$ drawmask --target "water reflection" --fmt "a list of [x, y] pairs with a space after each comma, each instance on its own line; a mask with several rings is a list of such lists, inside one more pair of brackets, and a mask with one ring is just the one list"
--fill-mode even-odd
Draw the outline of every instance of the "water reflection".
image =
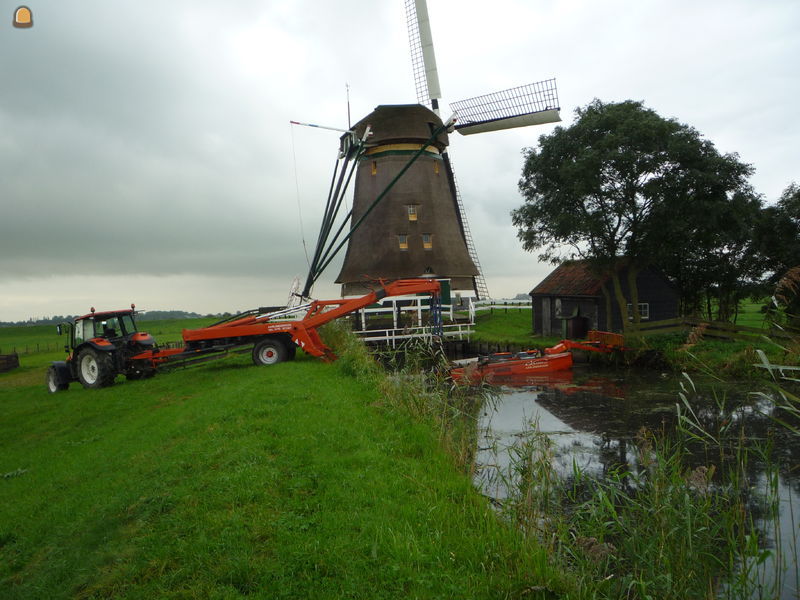
[[[576, 466], [584, 473], [602, 477], [613, 469], [623, 468], [635, 472], [639, 468], [634, 441], [643, 427], [655, 432], [670, 432], [676, 428], [681, 377], [673, 376], [609, 373], [575, 369], [571, 371], [495, 382], [500, 385], [500, 399], [485, 411], [480, 426], [476, 482], [484, 494], [500, 502], [507, 498], [514, 479], [510, 456], [531, 433], [533, 424], [553, 442], [553, 465], [561, 477], [570, 478]], [[779, 594], [759, 596], [787, 600], [800, 598], [800, 575], [797, 568], [800, 540], [800, 439], [775, 424], [773, 417], [781, 417], [769, 403], [750, 394], [753, 385], [727, 385], [696, 378], [693, 383], [683, 380], [689, 406], [705, 431], [718, 438], [743, 430], [747, 436], [736, 440], [736, 444], [708, 450], [698, 444], [686, 466], [687, 472], [698, 467], [705, 469], [735, 459], [736, 447], [757, 445], [771, 450], [772, 461], [779, 467], [777, 477], [770, 481], [766, 464], [758, 453], [753, 454], [747, 464], [745, 480], [752, 490], [747, 504], [773, 552], [760, 567], [762, 582], [766, 589], [774, 584], [775, 557], [789, 565], [782, 574]], [[777, 492], [779, 516], [770, 523], [760, 490], [766, 490], [771, 483]]]

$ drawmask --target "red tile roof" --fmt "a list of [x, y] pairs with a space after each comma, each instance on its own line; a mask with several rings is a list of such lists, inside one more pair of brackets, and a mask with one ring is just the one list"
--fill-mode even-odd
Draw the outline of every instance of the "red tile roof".
[[534, 288], [529, 294], [534, 295], [583, 296], [602, 296], [601, 283], [607, 277], [599, 277], [591, 272], [587, 261], [568, 261], [561, 264]]

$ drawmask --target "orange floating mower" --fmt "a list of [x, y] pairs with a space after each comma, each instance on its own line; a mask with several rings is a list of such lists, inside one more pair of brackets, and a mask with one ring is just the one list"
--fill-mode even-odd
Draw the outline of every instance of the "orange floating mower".
[[624, 349], [622, 335], [592, 330], [588, 333], [588, 340], [580, 342], [565, 339], [554, 346], [547, 348], [542, 352], [538, 350], [531, 350], [515, 353], [497, 353], [479, 357], [463, 365], [449, 370], [453, 380], [474, 383], [482, 381], [490, 382], [497, 378], [558, 372], [569, 370], [573, 367], [573, 357], [572, 350], [582, 350], [600, 353], [609, 353]]

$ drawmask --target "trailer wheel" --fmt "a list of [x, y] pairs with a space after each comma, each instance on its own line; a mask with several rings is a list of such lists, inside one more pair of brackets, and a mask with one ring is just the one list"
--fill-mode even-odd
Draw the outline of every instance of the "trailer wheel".
[[258, 366], [263, 366], [274, 365], [287, 359], [287, 349], [283, 342], [277, 339], [267, 339], [259, 342], [254, 346], [252, 356], [254, 364]]
[[78, 378], [85, 388], [100, 388], [112, 385], [115, 377], [114, 371], [111, 358], [108, 354], [98, 352], [91, 348], [86, 348], [77, 356]]
[[58, 374], [54, 366], [49, 366], [46, 377], [46, 383], [49, 393], [55, 393], [59, 391], [64, 391], [68, 389], [70, 383], [60, 383], [59, 381]]

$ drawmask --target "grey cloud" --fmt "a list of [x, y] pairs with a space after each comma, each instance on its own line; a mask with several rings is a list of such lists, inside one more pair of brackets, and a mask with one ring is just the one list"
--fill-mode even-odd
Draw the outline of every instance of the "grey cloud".
[[[351, 84], [352, 119], [357, 120], [378, 104], [415, 101], [402, 1], [283, 1], [149, 0], [43, 0], [34, 7], [34, 28], [14, 31], [0, 13], [0, 287], [24, 295], [19, 283], [72, 273], [87, 279], [119, 274], [205, 277], [223, 289], [234, 276], [283, 282], [306, 269], [299, 224], [301, 211], [307, 244], [314, 241], [336, 149], [337, 135], [288, 129], [289, 118], [336, 126], [346, 122], [344, 83]], [[775, 197], [797, 174], [797, 126], [792, 102], [799, 90], [794, 65], [800, 42], [792, 28], [800, 15], [800, 5], [789, 0], [760, 5], [756, 13], [748, 1], [675, 2], [666, 8], [613, 0], [604, 4], [499, 0], [490, 10], [474, 0], [429, 2], [445, 102], [557, 75], [565, 124], [571, 121], [573, 109], [597, 96], [607, 100], [642, 99], [661, 113], [697, 127], [724, 151], [736, 151], [757, 167], [756, 190]], [[549, 128], [453, 139], [453, 156], [474, 238], [491, 289], [494, 276], [500, 281], [524, 280], [505, 293], [530, 290], [537, 267], [535, 256], [520, 251], [508, 212], [521, 202], [516, 187], [523, 160], [520, 152]], [[245, 298], [231, 303], [246, 306], [261, 301]], [[683, 43], [689, 30], [703, 32]]]

